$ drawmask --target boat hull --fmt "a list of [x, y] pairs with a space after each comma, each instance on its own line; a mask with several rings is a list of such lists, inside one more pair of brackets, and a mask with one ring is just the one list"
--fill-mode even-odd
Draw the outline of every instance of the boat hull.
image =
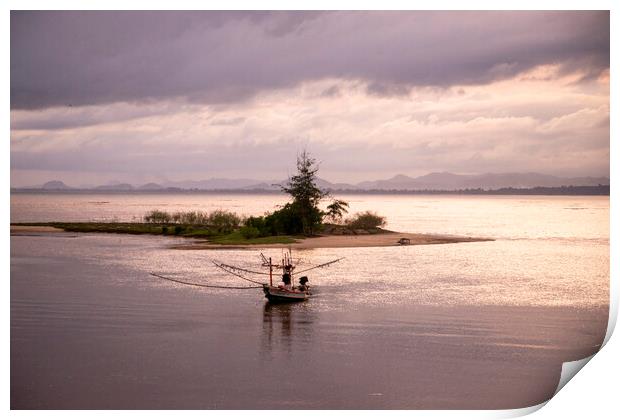
[[263, 288], [266, 298], [272, 303], [277, 303], [296, 302], [305, 301], [310, 296], [309, 292], [300, 291], [296, 290], [288, 290], [283, 288], [265, 285]]

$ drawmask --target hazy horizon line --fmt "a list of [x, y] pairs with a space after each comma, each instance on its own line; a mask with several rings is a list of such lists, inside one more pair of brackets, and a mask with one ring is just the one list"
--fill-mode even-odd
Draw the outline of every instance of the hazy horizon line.
[[[123, 184], [128, 184], [134, 187], [138, 188], [145, 185], [152, 184], [194, 182], [199, 182], [220, 180], [225, 181], [250, 181], [258, 183], [278, 183], [286, 181], [289, 177], [278, 179], [273, 178], [269, 179], [246, 177], [239, 177], [233, 178], [222, 176], [213, 176], [209, 177], [174, 179], [143, 181], [111, 179], [103, 183], [82, 183], [78, 185], [66, 181], [61, 177], [48, 179], [37, 184], [10, 185], [10, 189], [21, 189], [36, 188], [50, 182], [61, 182], [68, 187], [78, 189], [85, 189]], [[320, 176], [316, 178], [331, 184], [346, 184], [354, 187], [367, 182], [373, 182], [388, 181], [398, 177], [406, 177], [412, 180], [431, 175], [452, 175], [466, 177], [475, 177], [505, 175], [533, 175], [558, 178], [563, 179], [588, 178], [605, 178], [610, 180], [610, 175], [558, 175], [547, 173], [531, 171], [523, 172], [493, 172], [471, 173], [462, 173], [447, 171], [432, 171], [421, 175], [415, 176], [399, 173], [393, 175], [389, 177], [366, 179], [348, 182], [344, 181], [336, 181]]]

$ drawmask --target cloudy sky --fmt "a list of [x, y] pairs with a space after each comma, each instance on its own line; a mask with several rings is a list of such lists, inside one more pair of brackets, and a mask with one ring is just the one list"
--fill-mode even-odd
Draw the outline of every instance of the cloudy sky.
[[609, 176], [609, 13], [602, 12], [137, 12], [11, 12], [11, 185], [24, 187], [57, 178], [71, 185], [104, 183], [113, 180], [136, 183], [218, 177], [280, 179], [293, 171], [296, 153], [305, 148], [321, 161], [321, 176], [337, 183], [390, 177], [398, 173], [414, 176], [436, 171], [468, 173], [533, 171], [563, 176]]

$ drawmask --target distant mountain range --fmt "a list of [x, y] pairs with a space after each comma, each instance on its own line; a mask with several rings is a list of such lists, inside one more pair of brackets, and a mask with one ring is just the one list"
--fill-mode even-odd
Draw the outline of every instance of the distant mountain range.
[[478, 175], [460, 175], [447, 172], [436, 172], [414, 178], [403, 175], [397, 175], [391, 178], [384, 180], [362, 182], [356, 185], [357, 189], [368, 190], [446, 190], [477, 189], [522, 188], [545, 187], [609, 185], [610, 179], [605, 177], [579, 177], [569, 178], [533, 173], [490, 173]]
[[[493, 190], [504, 188], [520, 188], [610, 185], [610, 179], [606, 177], [575, 177], [571, 178], [548, 175], [537, 173], [489, 173], [477, 175], [462, 175], [445, 172], [436, 172], [417, 177], [411, 177], [400, 174], [388, 179], [361, 182], [356, 184], [334, 183], [318, 178], [317, 183], [321, 188], [333, 191], [409, 191], [442, 190], [449, 191], [473, 189]], [[85, 188], [76, 188], [68, 186], [64, 182], [56, 180], [47, 182], [43, 185], [12, 189], [18, 191], [38, 190], [49, 191], [163, 191], [196, 190], [212, 191], [217, 190], [264, 191], [279, 191], [279, 185], [287, 181], [264, 181], [252, 179], [237, 179], [213, 178], [200, 181], [183, 181], [167, 182], [159, 184], [151, 183], [136, 186], [126, 183], [114, 182], [104, 185]]]

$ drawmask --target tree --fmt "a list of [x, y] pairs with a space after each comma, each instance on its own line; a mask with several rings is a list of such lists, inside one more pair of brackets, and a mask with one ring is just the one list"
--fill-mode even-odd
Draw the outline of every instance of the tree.
[[335, 199], [331, 204], [327, 206], [327, 211], [326, 215], [329, 220], [336, 223], [342, 220], [344, 214], [348, 213], [348, 207], [349, 207], [348, 203], [342, 200]]
[[292, 176], [284, 186], [281, 186], [282, 191], [288, 193], [293, 198], [293, 202], [288, 204], [281, 210], [287, 213], [288, 222], [289, 227], [297, 229], [301, 229], [301, 233], [308, 235], [313, 234], [316, 229], [320, 224], [324, 213], [317, 207], [322, 198], [328, 197], [328, 193], [317, 186], [316, 181], [316, 175], [318, 171], [318, 167], [315, 159], [310, 157], [308, 153], [304, 150], [297, 158], [297, 174]]

